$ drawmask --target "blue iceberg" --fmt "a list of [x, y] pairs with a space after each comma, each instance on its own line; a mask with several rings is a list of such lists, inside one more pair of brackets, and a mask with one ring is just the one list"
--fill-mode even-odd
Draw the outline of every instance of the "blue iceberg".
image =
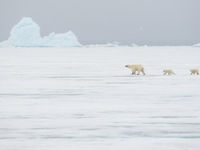
[[66, 33], [62, 33], [58, 34], [54, 33], [49, 34], [49, 35], [42, 38], [40, 34], [40, 28], [38, 24], [34, 22], [31, 18], [23, 18], [18, 24], [13, 27], [11, 31], [10, 36], [7, 41], [5, 41], [1, 43], [0, 44], [1, 47], [43, 47], [80, 47], [81, 45], [78, 40], [75, 34], [71, 31], [70, 31]]
[[19, 23], [12, 28], [9, 39], [8, 38], [8, 43], [13, 46], [16, 47], [37, 47], [41, 45], [42, 37], [41, 39], [40, 33], [40, 29], [39, 25], [34, 22], [31, 18], [23, 18]]

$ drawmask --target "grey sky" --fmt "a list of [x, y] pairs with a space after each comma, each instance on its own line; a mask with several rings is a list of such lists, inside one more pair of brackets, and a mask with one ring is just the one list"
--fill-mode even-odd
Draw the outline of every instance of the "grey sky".
[[132, 43], [154, 45], [183, 45], [194, 44], [200, 42], [200, 0], [0, 0], [0, 41], [7, 39], [12, 26], [16, 24], [22, 17], [31, 17], [40, 25], [42, 36], [46, 35], [51, 32], [65, 32], [70, 29], [76, 34], [80, 42], [84, 44], [93, 43], [105, 43], [113, 41], [118, 41], [123, 44]]

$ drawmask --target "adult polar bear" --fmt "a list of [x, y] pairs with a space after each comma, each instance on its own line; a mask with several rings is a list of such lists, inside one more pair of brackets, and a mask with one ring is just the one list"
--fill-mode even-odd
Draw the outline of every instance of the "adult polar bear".
[[137, 71], [137, 75], [140, 75], [140, 72], [144, 73], [142, 74], [145, 75], [144, 68], [141, 64], [129, 64], [124, 66], [132, 70], [132, 75], [135, 75]]

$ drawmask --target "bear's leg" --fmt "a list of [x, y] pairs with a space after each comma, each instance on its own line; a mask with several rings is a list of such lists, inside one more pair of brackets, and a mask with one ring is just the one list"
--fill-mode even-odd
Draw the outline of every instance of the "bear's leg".
[[166, 75], [168, 73], [166, 72], [165, 71], [163, 75]]
[[140, 71], [139, 69], [137, 75], [140, 75]]
[[132, 75], [135, 75], [136, 74], [136, 70], [134, 68], [132, 71]]
[[199, 75], [199, 72], [197, 72], [197, 75]]
[[143, 76], [144, 75], [146, 75], [144, 71], [144, 69], [142, 69]]

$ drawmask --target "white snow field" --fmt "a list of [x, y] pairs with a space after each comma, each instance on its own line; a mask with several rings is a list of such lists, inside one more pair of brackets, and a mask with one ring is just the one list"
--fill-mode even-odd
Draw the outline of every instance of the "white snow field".
[[[89, 48], [1, 48], [0, 51], [0, 149], [3, 150], [200, 150], [200, 76], [190, 76], [189, 68], [200, 68], [200, 48], [196, 47], [111, 47], [107, 48], [101, 47]], [[145, 68], [146, 76], [134, 76], [130, 75], [131, 71], [124, 67], [127, 64], [142, 64]], [[162, 76], [162, 69], [172, 69], [176, 72], [176, 76]]]

